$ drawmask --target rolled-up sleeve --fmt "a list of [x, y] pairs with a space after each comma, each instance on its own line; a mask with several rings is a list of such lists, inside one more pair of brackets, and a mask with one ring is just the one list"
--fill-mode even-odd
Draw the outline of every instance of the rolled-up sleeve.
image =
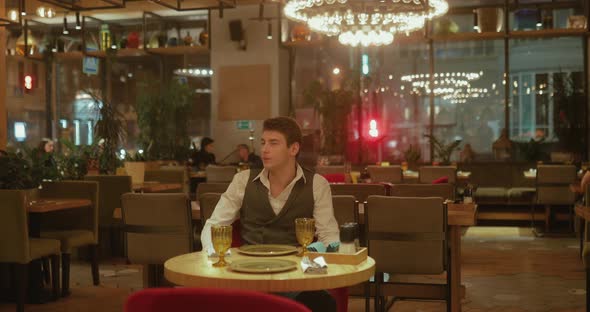
[[331, 243], [340, 241], [338, 224], [335, 218], [334, 213], [330, 186], [327, 180], [323, 177], [315, 173], [313, 183], [314, 209], [313, 215], [316, 222], [316, 233], [320, 242], [327, 246]]

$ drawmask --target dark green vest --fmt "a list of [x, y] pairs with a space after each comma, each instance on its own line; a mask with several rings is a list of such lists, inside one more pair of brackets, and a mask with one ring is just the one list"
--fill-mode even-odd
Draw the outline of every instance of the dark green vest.
[[259, 179], [252, 181], [261, 171], [260, 169], [251, 169], [248, 183], [246, 187], [242, 205], [240, 211], [241, 233], [242, 239], [245, 244], [277, 244], [298, 245], [296, 238], [294, 220], [297, 218], [313, 218], [314, 205], [313, 186], [313, 179], [314, 173], [305, 169], [303, 170], [306, 181], [302, 178], [296, 182], [284, 206], [278, 215], [275, 214], [270, 204], [268, 196], [269, 191], [262, 183]]

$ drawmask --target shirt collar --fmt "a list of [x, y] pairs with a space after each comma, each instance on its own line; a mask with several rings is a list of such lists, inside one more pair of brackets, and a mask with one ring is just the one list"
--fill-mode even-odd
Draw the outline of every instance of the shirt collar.
[[[258, 179], [266, 185], [269, 185], [268, 175], [268, 171], [264, 168], [262, 170], [252, 181], [254, 181]], [[297, 181], [303, 177], [304, 183], [307, 183], [305, 175], [304, 175], [302, 167], [298, 164], [297, 163], [296, 176], [293, 181]]]

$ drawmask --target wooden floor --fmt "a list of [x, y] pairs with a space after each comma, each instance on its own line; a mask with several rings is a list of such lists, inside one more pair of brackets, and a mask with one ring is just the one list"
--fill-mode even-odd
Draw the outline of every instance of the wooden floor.
[[[578, 253], [578, 241], [575, 237], [559, 238], [536, 238], [532, 236], [530, 228], [504, 227], [471, 227], [463, 237], [463, 280], [466, 287], [466, 297], [462, 305], [464, 312], [509, 312], [532, 311], [558, 311], [562, 312], [585, 311], [585, 275], [583, 266]], [[70, 311], [122, 311], [124, 300], [128, 294], [141, 288], [142, 275], [139, 267], [105, 263], [101, 264], [101, 286], [95, 287], [91, 286], [90, 266], [77, 262], [72, 269], [72, 296], [53, 303], [41, 305], [27, 305], [26, 310], [31, 312]], [[416, 302], [404, 301], [397, 302], [390, 311], [420, 311], [425, 312], [444, 311], [444, 302]], [[364, 311], [364, 299], [350, 298], [349, 311]], [[0, 303], [0, 311], [14, 311], [14, 304]]]

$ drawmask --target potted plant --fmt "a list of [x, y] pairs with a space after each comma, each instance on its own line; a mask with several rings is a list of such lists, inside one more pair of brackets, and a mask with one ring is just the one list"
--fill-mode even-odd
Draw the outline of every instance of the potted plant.
[[[5, 155], [0, 156], [0, 190], [8, 190], [21, 192], [25, 192], [25, 200], [28, 202], [37, 198], [38, 198], [38, 187], [41, 181], [41, 176], [33, 176], [33, 170], [32, 165], [22, 154], [10, 152]], [[0, 195], [0, 202], [4, 202], [3, 201]]]
[[453, 152], [459, 150], [458, 148], [462, 140], [455, 140], [451, 143], [447, 144], [441, 142], [434, 136], [428, 135], [424, 135], [424, 137], [428, 138], [434, 149], [434, 159], [440, 161], [441, 165], [446, 165], [450, 164], [450, 159]]
[[61, 145], [63, 146], [62, 153], [58, 155], [57, 160], [60, 175], [62, 179], [69, 180], [82, 180], [89, 172], [89, 168], [96, 152], [96, 145], [86, 146], [77, 146], [69, 140], [60, 140]]
[[553, 115], [554, 133], [558, 140], [558, 147], [559, 151], [573, 154], [578, 158], [583, 154], [586, 147], [585, 108], [585, 98], [582, 81], [577, 81], [572, 74], [564, 73], [559, 73], [553, 75]]
[[140, 134], [139, 140], [140, 146], [144, 146], [145, 160], [171, 160], [184, 161], [188, 158], [190, 150], [190, 138], [188, 134], [189, 119], [194, 105], [194, 98], [193, 93], [189, 86], [174, 79], [163, 85], [158, 82], [144, 82], [140, 88], [139, 96], [136, 103], [136, 109]]
[[118, 153], [118, 149], [120, 145], [124, 140], [126, 134], [123, 122], [125, 117], [117, 110], [111, 102], [106, 100], [90, 89], [85, 92], [93, 98], [98, 109], [97, 113], [98, 119], [94, 127], [94, 137], [97, 144], [97, 150], [100, 172], [104, 174], [114, 174], [116, 170], [120, 165], [120, 159]]
[[[338, 155], [342, 159], [346, 151], [348, 131], [348, 117], [354, 103], [355, 95], [358, 89], [358, 82], [351, 79], [345, 78], [342, 82], [340, 88], [332, 90], [319, 81], [314, 81], [304, 90], [305, 103], [313, 108], [320, 116], [320, 122], [322, 129], [322, 142], [321, 155]], [[330, 159], [336, 158], [331, 156]]]
[[408, 148], [403, 152], [404, 156], [404, 161], [407, 163], [408, 169], [414, 170], [417, 169], [419, 160], [421, 159], [421, 153], [420, 149], [410, 144]]

